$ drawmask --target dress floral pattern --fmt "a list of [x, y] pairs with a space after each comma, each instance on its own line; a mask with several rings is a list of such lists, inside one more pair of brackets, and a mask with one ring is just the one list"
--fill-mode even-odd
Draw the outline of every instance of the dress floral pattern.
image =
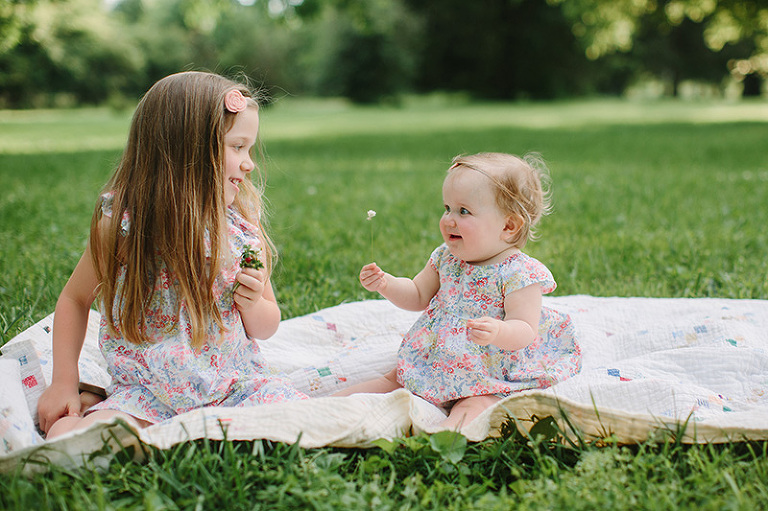
[[469, 396], [488, 395], [504, 396], [527, 389], [545, 388], [574, 375], [580, 370], [581, 356], [570, 316], [543, 306], [537, 339], [527, 347], [516, 351], [504, 350], [492, 345], [480, 346], [467, 339], [466, 320], [486, 316], [504, 319], [504, 299], [507, 294], [539, 282], [543, 294], [553, 292], [556, 284], [549, 270], [537, 260], [521, 252], [512, 255], [500, 263], [483, 266], [476, 266], [455, 258], [444, 243], [431, 254], [429, 264], [439, 273], [440, 287], [425, 311], [406, 334], [398, 352], [397, 379], [406, 389], [436, 405], [444, 405]]
[[[223, 265], [214, 287], [214, 295], [222, 314], [225, 330], [222, 335], [214, 323], [208, 327], [209, 341], [197, 352], [190, 347], [191, 327], [184, 303], [179, 304], [173, 276], [161, 260], [155, 283], [154, 295], [146, 312], [146, 331], [151, 342], [139, 345], [131, 343], [120, 336], [110, 335], [106, 322], [106, 315], [102, 314], [99, 336], [100, 349], [106, 360], [113, 384], [107, 389], [108, 399], [89, 408], [89, 412], [104, 409], [118, 410], [151, 423], [156, 423], [193, 409], [208, 406], [247, 406], [308, 397], [292, 387], [288, 379], [271, 370], [261, 354], [257, 342], [246, 335], [239, 312], [234, 303], [232, 290], [240, 265], [234, 256]], [[240, 254], [245, 246], [256, 248], [260, 246], [257, 228], [248, 222], [231, 207], [226, 216], [232, 254]], [[112, 194], [102, 196], [102, 210], [107, 217], [112, 215]], [[125, 267], [118, 273], [118, 291], [125, 280]], [[130, 218], [123, 216], [122, 227], [124, 234], [130, 227]], [[112, 313], [117, 318], [119, 311], [117, 301]]]

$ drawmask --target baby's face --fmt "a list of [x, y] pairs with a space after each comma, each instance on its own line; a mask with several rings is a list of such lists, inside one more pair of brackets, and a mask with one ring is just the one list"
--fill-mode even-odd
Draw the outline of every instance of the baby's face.
[[499, 262], [518, 250], [505, 241], [509, 237], [508, 217], [499, 209], [496, 202], [494, 186], [489, 178], [481, 173], [464, 167], [459, 167], [448, 174], [443, 185], [443, 198], [445, 211], [440, 221], [440, 228], [443, 239], [454, 256], [470, 263], [479, 265]]

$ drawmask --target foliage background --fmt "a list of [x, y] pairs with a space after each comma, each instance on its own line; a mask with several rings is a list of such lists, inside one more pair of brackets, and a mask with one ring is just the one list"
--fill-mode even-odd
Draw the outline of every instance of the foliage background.
[[762, 95], [764, 78], [768, 75], [768, 6], [761, 0], [489, 0], [474, 2], [452, 0], [4, 0], [0, 5], [0, 108], [24, 108], [109, 103], [118, 108], [129, 105], [161, 76], [188, 69], [203, 69], [229, 74], [240, 71], [276, 96], [343, 96], [358, 102], [398, 102], [403, 93], [445, 91], [489, 99], [547, 99], [599, 94], [621, 95], [641, 83], [655, 83], [657, 94], [678, 95], [686, 81], [698, 83], [697, 94], [720, 95], [727, 91], [755, 95]]

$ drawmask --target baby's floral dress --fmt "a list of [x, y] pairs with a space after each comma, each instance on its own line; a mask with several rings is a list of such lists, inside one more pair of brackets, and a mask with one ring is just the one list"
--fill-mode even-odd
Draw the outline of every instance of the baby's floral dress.
[[[184, 302], [180, 303], [174, 287], [174, 277], [160, 260], [151, 302], [146, 311], [146, 332], [151, 342], [142, 344], [132, 344], [119, 335], [110, 334], [103, 313], [99, 333], [100, 349], [106, 360], [113, 384], [107, 389], [108, 399], [91, 407], [88, 412], [105, 409], [117, 410], [151, 423], [156, 423], [197, 408], [209, 406], [246, 406], [308, 398], [295, 389], [287, 378], [270, 369], [261, 353], [257, 341], [246, 336], [239, 311], [235, 306], [232, 291], [240, 264], [234, 256], [224, 264], [214, 286], [214, 295], [221, 312], [225, 330], [221, 333], [213, 321], [208, 330], [208, 341], [197, 351], [191, 347], [191, 326]], [[240, 254], [246, 246], [256, 248], [260, 246], [257, 227], [247, 221], [230, 206], [226, 218], [232, 254]], [[102, 195], [102, 212], [111, 218], [113, 194]], [[125, 266], [118, 273], [118, 294], [125, 280]], [[130, 219], [125, 214], [122, 221], [123, 235], [130, 229]], [[115, 299], [114, 318], [119, 317], [119, 303]]]
[[580, 370], [581, 356], [573, 325], [568, 315], [543, 306], [539, 329], [539, 336], [527, 347], [515, 351], [505, 350], [492, 345], [480, 346], [469, 340], [466, 329], [467, 319], [485, 316], [505, 319], [504, 300], [506, 295], [533, 284], [540, 284], [543, 294], [553, 292], [556, 284], [549, 270], [537, 260], [521, 252], [515, 253], [500, 263], [482, 266], [472, 265], [453, 256], [444, 243], [431, 254], [429, 264], [439, 275], [440, 287], [426, 309], [404, 337], [398, 352], [397, 378], [399, 383], [415, 394], [436, 405], [449, 405], [459, 399], [471, 396], [494, 395], [501, 397], [527, 389], [545, 388], [573, 376]]

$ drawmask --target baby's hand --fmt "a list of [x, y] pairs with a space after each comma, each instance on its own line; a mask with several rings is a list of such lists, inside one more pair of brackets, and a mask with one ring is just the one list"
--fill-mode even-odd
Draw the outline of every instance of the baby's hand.
[[485, 316], [478, 319], [471, 319], [467, 320], [467, 333], [469, 340], [480, 346], [485, 346], [493, 343], [498, 336], [503, 322], [500, 320]]
[[359, 277], [360, 282], [365, 289], [369, 291], [382, 293], [386, 287], [386, 273], [378, 267], [376, 263], [370, 263], [362, 268]]
[[243, 268], [236, 278], [237, 284], [235, 288], [233, 296], [235, 304], [241, 313], [245, 312], [255, 305], [261, 299], [265, 289], [266, 271], [263, 269]]

